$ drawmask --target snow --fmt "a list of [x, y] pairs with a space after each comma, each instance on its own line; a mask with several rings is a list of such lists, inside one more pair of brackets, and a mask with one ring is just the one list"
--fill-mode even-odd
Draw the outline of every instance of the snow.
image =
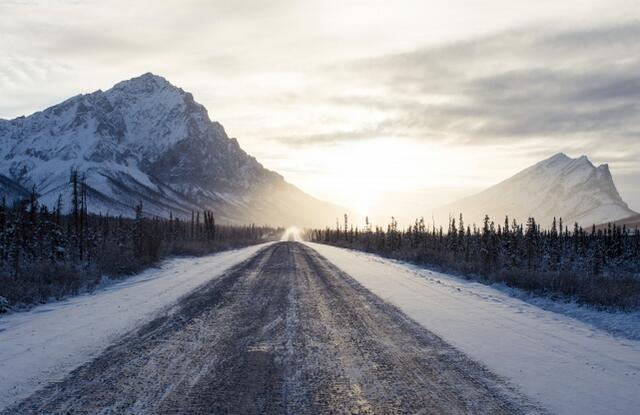
[[39, 306], [27, 312], [16, 313], [0, 318], [0, 409], [28, 396], [42, 386], [60, 380], [73, 369], [92, 359], [122, 335], [134, 328], [149, 321], [159, 312], [173, 305], [179, 298], [221, 274], [226, 270], [250, 257], [267, 244], [262, 244], [200, 258], [179, 258], [165, 261], [160, 268], [148, 270], [136, 276], [104, 288], [93, 294], [82, 295], [60, 302]]
[[506, 215], [522, 224], [531, 216], [535, 217], [537, 223], [545, 227], [550, 227], [554, 217], [563, 219], [565, 225], [572, 229], [575, 221], [586, 228], [592, 225], [622, 219], [634, 214], [619, 195], [608, 167], [606, 164], [595, 167], [587, 157], [583, 156], [573, 159], [560, 153], [548, 159], [543, 160], [521, 171], [515, 175], [481, 192], [450, 204], [436, 211], [436, 219], [442, 222], [451, 215], [456, 218], [462, 211], [466, 223], [481, 224], [486, 213], [498, 224], [502, 223]]
[[381, 258], [373, 255], [309, 242], [311, 247], [374, 293], [398, 307], [410, 317], [466, 354], [509, 380], [524, 393], [556, 414], [636, 414], [640, 405], [640, 341], [622, 337], [615, 337], [605, 331], [565, 315], [540, 308], [497, 289], [444, 274]]
[[[640, 407], [640, 349], [638, 317], [632, 314], [629, 319], [592, 310], [588, 312], [574, 305], [533, 300], [516, 291], [511, 292], [364, 253], [310, 243], [311, 247], [373, 292], [398, 307], [416, 321], [475, 360], [479, 361], [556, 414], [632, 414]], [[96, 293], [34, 308], [28, 312], [11, 314], [0, 318], [0, 409], [24, 398], [46, 384], [60, 380], [73, 369], [95, 357], [122, 335], [148, 321], [160, 312], [167, 310], [182, 296], [251, 256], [265, 245], [260, 245], [200, 258], [182, 258], [166, 261], [161, 267], [103, 288]], [[598, 327], [606, 327], [628, 337], [614, 336]], [[589, 324], [570, 317], [566, 313], [594, 322]]]
[[504, 284], [494, 284], [492, 287], [535, 306], [554, 312], [563, 314], [605, 331], [615, 336], [635, 340], [640, 340], [640, 311], [626, 312], [621, 311], [615, 312], [608, 311], [606, 312], [590, 307], [581, 305], [573, 301], [561, 301], [555, 300], [545, 297], [537, 296], [517, 288], [509, 287]]
[[[189, 218], [191, 212], [204, 209], [215, 211], [217, 220], [239, 223], [292, 223], [301, 213], [287, 205], [283, 207], [281, 199], [271, 200], [272, 191], [283, 192], [288, 189], [291, 198], [305, 199], [306, 195], [284, 181], [282, 177], [264, 167], [240, 148], [237, 140], [229, 138], [221, 124], [211, 121], [205, 107], [195, 101], [193, 95], [171, 84], [164, 78], [149, 73], [121, 82], [107, 90], [78, 95], [59, 104], [28, 116], [0, 122], [0, 179], [9, 204], [31, 193], [34, 187], [41, 203], [53, 209], [60, 195], [64, 211], [68, 212], [71, 205], [70, 175], [73, 168], [88, 185], [88, 209], [90, 213], [130, 217], [134, 215], [134, 206], [143, 201], [145, 214], [149, 216]], [[315, 220], [319, 225], [334, 216]], [[320, 202], [307, 198], [311, 206]], [[273, 206], [282, 206], [281, 212]]]
[[[29, 116], [5, 122], [6, 126], [0, 130], [0, 157], [5, 161], [0, 166], [0, 174], [17, 182], [30, 192], [33, 185], [42, 197], [40, 201], [50, 207], [54, 206], [60, 193], [68, 193], [70, 170], [75, 169], [86, 177], [88, 186], [115, 201], [121, 201], [120, 189], [113, 186], [112, 179], [130, 178], [150, 192], [158, 192], [158, 187], [141, 165], [157, 160], [177, 143], [196, 133], [188, 128], [204, 133], [215, 128], [208, 119], [204, 108], [194, 103], [188, 94], [170, 84], [163, 78], [150, 74], [146, 74], [137, 78], [121, 82], [106, 92], [100, 91], [73, 97], [60, 104]], [[94, 214], [102, 210], [98, 200], [91, 200], [89, 207]], [[131, 215], [132, 208], [115, 214]], [[139, 189], [131, 198], [137, 200], [141, 198]], [[63, 197], [63, 203], [68, 206], [68, 198]], [[224, 142], [223, 137], [213, 137]], [[177, 207], [167, 209], [178, 211]]]

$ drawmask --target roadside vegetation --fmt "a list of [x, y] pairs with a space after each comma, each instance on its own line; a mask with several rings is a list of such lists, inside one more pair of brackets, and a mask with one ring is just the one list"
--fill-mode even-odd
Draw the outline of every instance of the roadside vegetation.
[[364, 229], [350, 226], [346, 214], [343, 224], [336, 224], [336, 228], [306, 230], [306, 240], [375, 253], [383, 256], [433, 267], [487, 283], [501, 283], [536, 294], [563, 298], [605, 309], [630, 311], [640, 309], [640, 230], [610, 225], [604, 228], [585, 230], [575, 223], [571, 230], [561, 220], [554, 220], [549, 229], [544, 229], [531, 217], [524, 225], [505, 218], [504, 223], [496, 225], [487, 215], [481, 226], [465, 226], [463, 216], [449, 221], [448, 229], [428, 227], [422, 218], [406, 229], [400, 229], [393, 218], [386, 228], [369, 226], [368, 219]]
[[53, 210], [38, 204], [35, 192], [32, 197], [8, 207], [3, 198], [0, 207], [0, 312], [15, 308], [22, 308], [86, 291], [92, 291], [104, 277], [121, 278], [157, 264], [161, 259], [171, 256], [202, 255], [277, 239], [282, 235], [283, 229], [254, 226], [223, 226], [216, 224], [212, 211], [193, 212], [190, 219], [171, 218], [167, 219], [145, 217], [142, 204], [135, 207], [135, 218], [128, 218], [88, 214], [86, 187], [76, 174], [72, 174], [70, 184], [74, 193], [70, 213], [64, 215], [61, 201]]

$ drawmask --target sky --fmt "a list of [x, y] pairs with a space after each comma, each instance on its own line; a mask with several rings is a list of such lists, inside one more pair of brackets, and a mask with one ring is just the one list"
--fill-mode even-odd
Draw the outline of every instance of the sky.
[[9, 119], [38, 111], [74, 95], [109, 88], [119, 81], [152, 71], [191, 93], [247, 152], [311, 195], [373, 216], [428, 216], [429, 210], [499, 182], [531, 164], [562, 151], [573, 157], [587, 155], [594, 164], [608, 163], [622, 197], [637, 211], [640, 205], [640, 2], [625, 0], [544, 0], [348, 1], [326, 0], [220, 1], [0, 0], [0, 118]]

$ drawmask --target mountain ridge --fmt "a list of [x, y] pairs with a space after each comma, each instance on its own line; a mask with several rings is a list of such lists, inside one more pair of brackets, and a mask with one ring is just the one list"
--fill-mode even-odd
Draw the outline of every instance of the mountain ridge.
[[557, 153], [524, 169], [512, 176], [480, 192], [448, 204], [437, 210], [440, 217], [453, 214], [454, 218], [460, 213], [470, 222], [480, 223], [486, 213], [493, 220], [500, 223], [506, 215], [524, 223], [530, 216], [545, 227], [550, 226], [554, 218], [562, 218], [567, 225], [577, 222], [584, 226], [616, 220], [636, 214], [621, 198], [614, 183], [608, 164], [604, 163], [596, 167], [585, 155], [576, 158], [572, 158], [563, 153]]
[[0, 192], [16, 199], [35, 188], [42, 203], [52, 206], [61, 193], [68, 207], [70, 198], [69, 177], [72, 168], [87, 178], [90, 211], [131, 216], [135, 205], [142, 201], [146, 214], [160, 216], [189, 216], [192, 210], [210, 209], [222, 220], [233, 222], [249, 222], [305, 225], [330, 223], [344, 209], [316, 199], [285, 181], [281, 175], [265, 168], [253, 157], [242, 150], [237, 140], [229, 137], [221, 124], [210, 119], [207, 109], [195, 101], [193, 95], [173, 85], [162, 76], [146, 73], [140, 76], [116, 83], [112, 88], [74, 96], [48, 108], [30, 115], [0, 121]]

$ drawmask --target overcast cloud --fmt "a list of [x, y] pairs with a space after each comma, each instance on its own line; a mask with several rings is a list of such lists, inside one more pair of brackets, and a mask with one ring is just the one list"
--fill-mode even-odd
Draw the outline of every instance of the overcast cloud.
[[544, 137], [618, 140], [622, 144], [638, 146], [640, 89], [640, 21], [587, 30], [554, 32], [534, 28], [507, 32], [480, 39], [368, 59], [350, 64], [337, 75], [335, 85], [358, 85], [363, 94], [329, 97], [332, 104], [367, 108], [385, 112], [389, 116], [373, 126], [364, 126], [362, 130], [313, 135], [295, 140], [296, 144], [332, 143], [340, 139], [349, 140], [392, 134], [425, 139], [443, 138], [470, 142], [523, 139], [530, 137]]

